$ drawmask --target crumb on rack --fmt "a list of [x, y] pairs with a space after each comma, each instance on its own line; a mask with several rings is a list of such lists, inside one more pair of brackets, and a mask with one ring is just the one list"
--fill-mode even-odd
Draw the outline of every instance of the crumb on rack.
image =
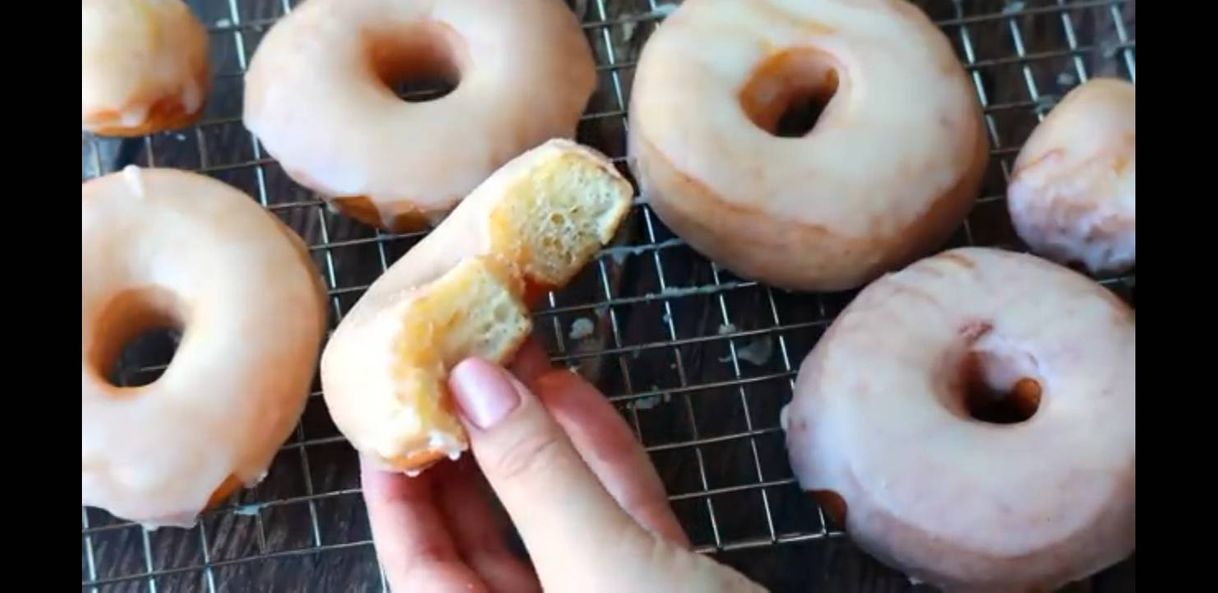
[[671, 394], [665, 393], [645, 397], [629, 402], [628, 407], [637, 410], [649, 410], [658, 406], [662, 403], [667, 403], [671, 401]]
[[257, 516], [259, 513], [263, 505], [258, 503], [248, 504], [239, 506], [233, 509], [233, 513], [240, 516]]
[[655, 9], [650, 13], [657, 16], [664, 17], [669, 16], [677, 10], [678, 6], [677, 4], [669, 3], [662, 3], [655, 6]]
[[[769, 336], [761, 336], [742, 347], [736, 349], [735, 354], [737, 360], [745, 361], [756, 366], [764, 366], [769, 360], [773, 352], [773, 339]], [[718, 358], [719, 362], [728, 363], [732, 361], [732, 356], [730, 353]]]
[[769, 360], [773, 352], [773, 341], [771, 336], [765, 335], [754, 340], [736, 352], [738, 359], [748, 362], [756, 366], [764, 366]]
[[571, 340], [580, 340], [592, 336], [595, 332], [595, 325], [591, 320], [581, 317], [572, 322], [570, 331], [568, 335]]

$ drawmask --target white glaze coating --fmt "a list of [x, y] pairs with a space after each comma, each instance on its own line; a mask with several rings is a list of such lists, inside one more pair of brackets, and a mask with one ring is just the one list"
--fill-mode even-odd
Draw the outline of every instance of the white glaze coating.
[[207, 85], [207, 32], [181, 0], [82, 0], [82, 127], [86, 130], [117, 125], [131, 129], [146, 126], [154, 104], [166, 101], [176, 102], [184, 113], [193, 114], [201, 108]]
[[[296, 181], [329, 197], [368, 197], [387, 227], [399, 215], [420, 214], [434, 224], [501, 164], [552, 137], [571, 137], [595, 84], [595, 63], [577, 19], [560, 0], [310, 0], [279, 21], [261, 42], [246, 77], [245, 122]], [[374, 74], [367, 45], [379, 37], [408, 39], [411, 35], [432, 39], [430, 45], [443, 47], [461, 78], [455, 90], [438, 100], [416, 103], [403, 102]], [[385, 49], [385, 55], [426, 51], [416, 48]]]
[[[946, 240], [971, 207], [988, 157], [980, 109], [974, 90], [942, 32], [913, 5], [903, 0], [689, 0], [661, 25], [643, 50], [632, 90], [630, 150], [643, 193], [666, 223], [698, 250], [741, 275], [793, 289], [842, 289], [856, 286]], [[745, 103], [767, 104], [787, 86], [831, 87], [836, 76], [838, 87], [811, 132], [800, 138], [776, 137], [754, 123]]]
[[[291, 432], [305, 404], [325, 326], [324, 290], [300, 239], [246, 195], [214, 179], [178, 170], [131, 168], [82, 184], [82, 505], [100, 507], [117, 516], [149, 526], [190, 526], [216, 490], [230, 475], [248, 486], [262, 479], [276, 451]], [[151, 311], [180, 321], [184, 331], [172, 362], [159, 379], [143, 387], [118, 388], [108, 383], [105, 351], [121, 345], [124, 333], [143, 330], [136, 318]]]
[[[1133, 311], [1103, 287], [1070, 270], [1034, 256], [981, 248], [964, 248], [928, 258], [868, 286], [835, 321], [800, 368], [794, 399], [784, 413], [791, 464], [804, 490], [831, 490], [845, 499], [848, 534], [873, 555], [919, 579], [953, 591], [1000, 592], [1049, 591], [1120, 561], [1133, 551], [1135, 510], [1135, 328]], [[972, 419], [965, 410], [959, 382], [964, 356], [970, 352], [994, 362], [986, 374], [992, 388], [1009, 390], [1015, 377], [1033, 378], [1043, 389], [1040, 407], [1030, 419], [1017, 424], [991, 424]]]
[[1135, 86], [1123, 80], [1096, 78], [1070, 91], [1033, 132], [1017, 157], [1008, 191], [1008, 205], [1014, 227], [1022, 239], [1037, 253], [1063, 263], [1081, 263], [1092, 273], [1127, 271], [1136, 264], [1136, 202]]

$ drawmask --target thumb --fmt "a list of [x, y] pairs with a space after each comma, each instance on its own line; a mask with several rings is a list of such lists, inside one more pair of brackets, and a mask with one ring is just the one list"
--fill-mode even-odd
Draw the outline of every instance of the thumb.
[[515, 524], [531, 556], [541, 581], [547, 588], [568, 585], [578, 588], [579, 583], [563, 583], [570, 575], [583, 581], [597, 574], [604, 558], [579, 558], [576, 551], [586, 549], [590, 537], [603, 544], [629, 545], [634, 538], [647, 538], [646, 533], [625, 513], [582, 459], [560, 426], [553, 420], [538, 398], [502, 368], [480, 359], [466, 359], [452, 370], [448, 383], [467, 430], [474, 457]]

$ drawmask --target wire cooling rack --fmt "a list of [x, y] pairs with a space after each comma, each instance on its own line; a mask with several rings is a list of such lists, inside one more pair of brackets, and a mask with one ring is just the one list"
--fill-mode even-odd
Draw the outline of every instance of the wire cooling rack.
[[[596, 381], [631, 425], [660, 471], [673, 507], [698, 549], [734, 566], [775, 591], [905, 591], [919, 588], [861, 554], [798, 490], [786, 460], [777, 412], [789, 400], [797, 366], [853, 293], [792, 294], [738, 278], [704, 260], [665, 228], [640, 198], [619, 238], [566, 290], [551, 296], [536, 318], [553, 357]], [[195, 528], [148, 532], [96, 509], [82, 509], [82, 591], [380, 591], [384, 589], [360, 496], [356, 457], [329, 420], [316, 385], [299, 428], [277, 456], [266, 481], [204, 516]], [[950, 244], [994, 245], [1022, 250], [1008, 219], [1003, 198], [1011, 163], [1031, 129], [1065, 91], [1095, 75], [1136, 78], [1133, 0], [923, 0], [918, 2], [952, 40], [983, 104], [993, 157], [980, 200]], [[203, 121], [195, 127], [124, 141], [82, 135], [82, 180], [116, 170], [129, 163], [193, 169], [241, 188], [303, 236], [328, 286], [333, 325], [380, 273], [422, 236], [379, 233], [329, 211], [316, 196], [292, 183], [241, 124], [242, 73], [264, 32], [297, 0], [200, 0], [191, 4], [210, 31], [214, 86]], [[604, 151], [624, 168], [626, 111], [634, 65], [643, 42], [675, 4], [658, 0], [569, 0], [598, 58], [599, 87], [579, 127], [579, 139]], [[172, 336], [152, 336], [124, 354], [118, 380], [147, 382], [164, 368], [172, 354]], [[1098, 591], [1133, 590], [1130, 561], [1084, 585]], [[1134, 275], [1097, 279], [1131, 301]]]

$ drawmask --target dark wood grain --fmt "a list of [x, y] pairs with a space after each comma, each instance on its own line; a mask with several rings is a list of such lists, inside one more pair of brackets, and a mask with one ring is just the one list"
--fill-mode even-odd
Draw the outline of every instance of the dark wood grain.
[[[557, 357], [594, 379], [615, 402], [652, 454], [694, 545], [710, 547], [824, 532], [817, 510], [793, 484], [777, 425], [778, 411], [791, 397], [791, 373], [853, 293], [800, 295], [770, 290], [716, 269], [674, 237], [645, 207], [637, 206], [612, 248], [538, 314], [538, 333]], [[207, 514], [196, 529], [143, 533], [96, 510], [87, 510], [96, 580], [215, 564], [210, 573], [191, 570], [156, 577], [156, 591], [350, 591], [381, 591], [366, 515], [359, 497], [355, 455], [339, 437], [319, 397], [312, 397], [294, 441], [278, 455], [265, 482], [236, 496], [224, 509]], [[260, 153], [240, 122], [241, 68], [266, 28], [237, 26], [241, 23], [268, 23], [283, 13], [282, 0], [242, 0], [235, 16], [223, 0], [199, 0], [190, 2], [209, 27], [216, 80], [204, 125], [128, 142], [82, 138], [82, 178], [117, 169], [127, 162], [202, 169], [262, 200], [314, 247], [314, 260], [332, 288], [332, 319], [336, 320], [383, 269], [416, 242], [420, 235], [388, 237], [328, 210]], [[1131, 76], [1115, 21], [1107, 5], [1057, 11], [1055, 1], [925, 0], [918, 3], [939, 22], [964, 59], [968, 48], [977, 64], [972, 68], [992, 108], [988, 113], [995, 153], [980, 201], [951, 245], [972, 243], [1020, 248], [1001, 200], [1010, 163], [1042, 112], [1078, 81], [1078, 66], [1090, 75]], [[816, 540], [715, 553], [718, 558], [776, 591], [892, 592], [922, 590], [862, 553], [839, 533]], [[585, 22], [612, 22], [586, 31], [602, 66], [599, 85], [578, 138], [616, 158], [625, 155], [625, 104], [638, 52], [658, 21], [650, 0], [570, 0]], [[1133, 591], [1132, 560], [1079, 588], [1106, 593]], [[124, 363], [132, 368], [165, 362], [170, 357], [163, 342], [133, 353]], [[139, 579], [98, 587], [102, 591], [146, 591], [150, 581]], [[786, 480], [782, 485], [706, 496], [706, 490]], [[1135, 39], [1133, 2], [1120, 5], [1127, 40]], [[1117, 293], [1129, 298], [1133, 275], [1103, 280]], [[571, 324], [582, 317], [594, 323], [592, 336], [572, 339]], [[732, 348], [771, 353], [756, 362], [733, 360]], [[1021, 7], [1046, 11], [1011, 19], [986, 17]], [[1080, 50], [1070, 53], [1062, 17], [1068, 17]], [[694, 447], [692, 440], [760, 433]], [[1017, 33], [1028, 59], [1015, 59]], [[82, 581], [91, 579], [82, 544]]]

